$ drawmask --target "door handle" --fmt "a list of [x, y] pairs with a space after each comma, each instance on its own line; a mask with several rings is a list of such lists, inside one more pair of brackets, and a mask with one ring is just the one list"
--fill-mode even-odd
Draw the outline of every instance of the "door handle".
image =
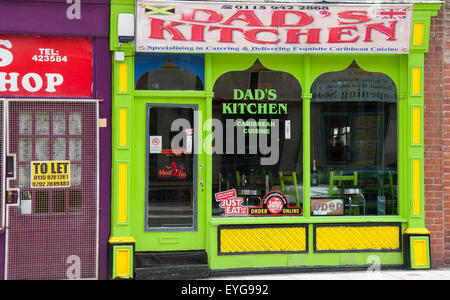
[[17, 204], [19, 202], [19, 198], [20, 192], [18, 189], [13, 189], [15, 190], [8, 190], [7, 193], [7, 197], [6, 204]]
[[203, 188], [203, 183], [204, 185], [202, 178], [202, 170], [204, 166], [203, 164], [200, 164], [199, 169], [199, 176], [200, 180], [199, 183]]

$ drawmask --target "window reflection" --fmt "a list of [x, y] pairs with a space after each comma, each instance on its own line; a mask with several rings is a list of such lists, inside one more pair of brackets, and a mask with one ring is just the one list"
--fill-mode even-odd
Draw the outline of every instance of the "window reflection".
[[136, 90], [203, 90], [203, 82], [195, 73], [181, 69], [174, 63], [170, 57], [169, 57], [164, 65], [158, 69], [149, 71], [140, 76], [136, 83]]
[[384, 74], [367, 72], [360, 69], [354, 61], [350, 67], [343, 71], [324, 74], [315, 81], [311, 89], [312, 94], [311, 107], [311, 176], [313, 184], [311, 184], [311, 215], [398, 215], [397, 177], [397, 90], [392, 80]]

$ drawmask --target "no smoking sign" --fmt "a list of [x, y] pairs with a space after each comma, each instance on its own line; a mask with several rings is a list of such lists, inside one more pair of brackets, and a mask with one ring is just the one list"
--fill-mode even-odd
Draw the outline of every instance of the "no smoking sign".
[[150, 153], [161, 153], [162, 149], [162, 136], [150, 136]]

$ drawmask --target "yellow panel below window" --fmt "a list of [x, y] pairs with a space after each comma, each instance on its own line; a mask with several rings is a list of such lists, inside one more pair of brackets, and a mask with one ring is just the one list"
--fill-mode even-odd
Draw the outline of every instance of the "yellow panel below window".
[[393, 226], [362, 226], [358, 227], [354, 226], [316, 226], [316, 243], [315, 247], [316, 251], [341, 251], [364, 250], [400, 250], [400, 231], [399, 227]]
[[130, 250], [128, 249], [117, 249], [116, 252], [116, 268], [115, 273], [116, 277], [123, 277], [127, 278], [130, 277]]
[[413, 240], [414, 258], [414, 265], [417, 267], [421, 267], [426, 266], [428, 265], [427, 246], [427, 241], [425, 240]]
[[223, 254], [229, 253], [280, 252], [302, 252], [306, 251], [306, 227], [281, 227], [240, 228], [224, 229], [220, 229], [220, 252]]

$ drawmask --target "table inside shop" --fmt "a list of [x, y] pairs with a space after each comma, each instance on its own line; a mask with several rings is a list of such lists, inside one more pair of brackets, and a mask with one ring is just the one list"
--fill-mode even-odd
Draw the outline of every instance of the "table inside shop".
[[[377, 215], [386, 215], [386, 205], [390, 204], [391, 205], [396, 204], [397, 182], [397, 171], [392, 169], [384, 170], [370, 170], [366, 169], [364, 170], [355, 170], [358, 174], [358, 182], [360, 189], [360, 196], [367, 198], [364, 200], [365, 204], [364, 210], [366, 210], [368, 205], [370, 206], [374, 201], [369, 198], [371, 198], [369, 194], [375, 194], [376, 200]], [[342, 175], [351, 175], [355, 171], [344, 171]], [[387, 199], [386, 195], [391, 196]]]
[[246, 187], [241, 187], [236, 189], [237, 196], [243, 198], [243, 205], [248, 206], [259, 206], [261, 203], [261, 201], [265, 194], [265, 189], [264, 187], [252, 186], [244, 186]]
[[[318, 186], [311, 186], [310, 189], [310, 197], [313, 198], [329, 198], [329, 185], [322, 184]], [[297, 188], [298, 190], [300, 200], [301, 204], [303, 201], [303, 186], [299, 184]], [[287, 194], [286, 196], [287, 196], [290, 205], [296, 203], [295, 195], [291, 194]], [[292, 192], [294, 191], [294, 186], [292, 185], [287, 185], [289, 186], [285, 186], [285, 191]], [[273, 186], [272, 190], [276, 190], [281, 191], [281, 187], [279, 186]]]

